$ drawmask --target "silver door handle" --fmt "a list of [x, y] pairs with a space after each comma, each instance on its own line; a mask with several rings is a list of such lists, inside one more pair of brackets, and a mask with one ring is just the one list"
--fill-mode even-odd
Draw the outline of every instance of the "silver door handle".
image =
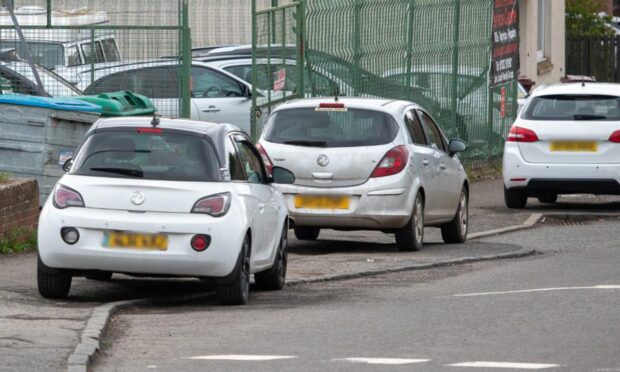
[[206, 109], [202, 110], [202, 112], [213, 113], [215, 113], [220, 111], [222, 110], [214, 106], [210, 106]]
[[258, 206], [258, 208], [261, 213], [263, 212], [265, 208], [265, 204], [263, 203], [259, 203]]
[[444, 164], [440, 164], [440, 168], [442, 169], [446, 169], [446, 165]]
[[425, 166], [429, 166], [430, 164], [431, 163], [427, 160], [423, 160], [422, 164]]

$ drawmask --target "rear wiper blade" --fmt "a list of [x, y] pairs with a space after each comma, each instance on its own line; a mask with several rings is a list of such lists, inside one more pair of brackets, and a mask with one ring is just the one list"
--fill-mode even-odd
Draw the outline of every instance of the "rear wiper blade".
[[578, 115], [574, 115], [574, 120], [594, 120], [607, 119], [607, 117], [606, 116], [596, 115], [580, 114], [576, 114]]
[[139, 178], [143, 178], [143, 171], [135, 169], [120, 168], [108, 167], [94, 167], [88, 169], [92, 171], [97, 171], [111, 173], [135, 177]]
[[323, 141], [319, 141], [299, 140], [292, 140], [290, 141], [285, 141], [282, 143], [290, 145], [296, 145], [314, 147], [325, 147], [327, 146], [327, 142]]

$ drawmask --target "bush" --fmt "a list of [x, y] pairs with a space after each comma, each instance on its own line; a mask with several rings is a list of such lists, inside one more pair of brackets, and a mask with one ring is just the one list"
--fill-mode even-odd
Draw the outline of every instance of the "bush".
[[567, 36], [594, 36], [598, 37], [603, 36], [612, 36], [615, 34], [613, 30], [607, 26], [611, 21], [611, 16], [605, 15], [599, 15], [601, 8], [601, 1], [593, 0], [566, 0], [566, 30]]
[[37, 234], [35, 229], [21, 228], [7, 232], [0, 236], [0, 254], [19, 253], [36, 249], [37, 245]]

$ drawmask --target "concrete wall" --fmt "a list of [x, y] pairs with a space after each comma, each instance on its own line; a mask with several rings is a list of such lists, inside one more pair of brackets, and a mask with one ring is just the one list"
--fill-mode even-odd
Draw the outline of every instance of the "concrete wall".
[[15, 179], [5, 183], [0, 183], [0, 235], [7, 233], [19, 228], [34, 229], [37, 225], [39, 213], [39, 197], [38, 186], [36, 180], [30, 179]]

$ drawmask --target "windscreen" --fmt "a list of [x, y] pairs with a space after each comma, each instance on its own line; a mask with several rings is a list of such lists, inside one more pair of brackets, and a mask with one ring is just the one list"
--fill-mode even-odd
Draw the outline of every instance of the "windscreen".
[[[31, 53], [34, 62], [43, 66], [49, 69], [52, 69], [58, 66], [64, 66], [64, 49], [61, 44], [38, 42], [33, 42], [29, 41], [27, 43]], [[23, 49], [23, 44], [18, 40], [12, 40], [10, 41], [0, 41], [0, 49], [15, 49], [17, 54], [22, 57], [25, 57], [25, 53]]]
[[196, 135], [173, 133], [168, 133], [164, 130], [160, 133], [143, 132], [152, 128], [101, 132], [90, 136], [80, 150], [72, 167], [72, 174], [104, 177], [135, 178], [154, 180], [207, 182], [219, 180], [218, 165], [216, 156], [211, 145], [202, 138]]
[[620, 120], [620, 97], [600, 95], [549, 95], [543, 96], [533, 97], [524, 114], [523, 118], [527, 120], [556, 120], [561, 121], [584, 120], [600, 120], [615, 121]]
[[268, 125], [265, 140], [276, 143], [317, 147], [348, 147], [384, 145], [393, 141], [398, 131], [398, 127], [394, 120], [386, 113], [371, 110], [359, 109], [325, 110], [317, 108], [299, 108], [279, 111], [272, 116]]

